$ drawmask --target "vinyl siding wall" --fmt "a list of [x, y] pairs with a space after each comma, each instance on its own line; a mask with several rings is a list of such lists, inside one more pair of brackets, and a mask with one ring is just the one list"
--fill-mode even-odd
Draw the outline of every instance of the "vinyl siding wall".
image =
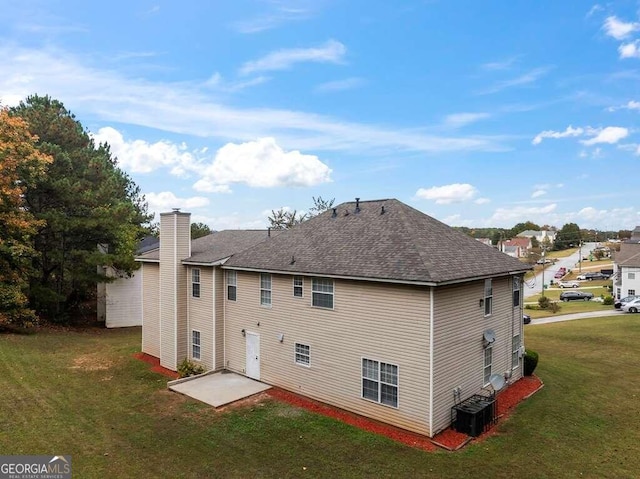
[[[493, 311], [490, 317], [484, 317], [484, 306], [480, 307], [479, 300], [484, 298], [484, 281], [475, 281], [464, 285], [434, 288], [434, 394], [433, 431], [434, 435], [451, 424], [451, 407], [455, 404], [453, 390], [460, 386], [462, 400], [476, 394], [490, 392], [481, 390], [484, 386], [483, 375], [484, 359], [483, 336], [484, 331], [489, 328], [495, 331], [496, 339], [493, 345], [492, 374], [502, 374], [506, 371], [511, 371], [512, 351], [512, 337], [522, 326], [522, 307], [513, 308], [512, 277], [493, 278]], [[513, 381], [520, 377], [521, 367], [513, 371]]]
[[190, 215], [186, 213], [173, 212], [161, 214], [160, 241], [160, 303], [161, 325], [161, 338], [160, 361], [162, 366], [175, 371], [179, 362], [187, 356], [188, 339], [187, 334], [187, 311], [186, 304], [188, 288], [187, 268], [178, 262], [190, 255]]
[[142, 263], [141, 269], [138, 273], [142, 278], [142, 312], [143, 317], [142, 340], [142, 352], [160, 358], [160, 307], [159, 284], [159, 264], [155, 263]]
[[214, 281], [214, 307], [215, 321], [214, 325], [215, 331], [215, 360], [214, 369], [223, 369], [224, 367], [224, 311], [225, 289], [226, 284], [225, 281], [224, 271], [217, 267], [213, 267]]
[[131, 277], [116, 278], [113, 282], [106, 283], [105, 287], [106, 319], [105, 324], [107, 328], [138, 326], [142, 325], [142, 310], [141, 306], [142, 282], [140, 271], [136, 271]]
[[[188, 267], [187, 275], [188, 279], [188, 321], [189, 325], [187, 334], [188, 344], [188, 357], [203, 366], [207, 370], [214, 370], [214, 306], [213, 267]], [[201, 356], [201, 360], [194, 360], [192, 356], [192, 350], [191, 343], [192, 337], [191, 332], [193, 329], [200, 331]], [[200, 269], [200, 297], [195, 299], [192, 295], [192, 269]]]
[[[289, 275], [272, 275], [272, 307], [260, 306], [260, 276], [256, 273], [237, 271], [237, 302], [225, 300], [226, 316], [226, 349], [227, 368], [241, 373], [245, 372], [246, 343], [241, 330], [260, 334], [260, 358], [261, 380], [266, 382], [372, 418], [423, 434], [429, 434], [428, 414], [429, 396], [429, 288], [356, 281], [334, 280], [334, 310], [311, 307], [311, 278], [305, 278], [303, 298], [293, 297], [293, 277]], [[382, 405], [362, 398], [362, 358], [398, 365], [398, 408]], [[295, 363], [294, 348], [296, 342], [310, 346], [310, 368]], [[279, 343], [278, 334], [284, 334], [284, 341]]]

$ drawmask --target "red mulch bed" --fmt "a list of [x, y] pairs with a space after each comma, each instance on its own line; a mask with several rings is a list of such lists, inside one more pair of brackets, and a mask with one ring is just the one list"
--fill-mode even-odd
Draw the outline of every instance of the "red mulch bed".
[[161, 374], [168, 377], [172, 379], [178, 379], [179, 375], [178, 373], [161, 366], [160, 359], [145, 353], [139, 352], [133, 354], [133, 357], [146, 363], [151, 365], [151, 371]]
[[[449, 428], [436, 435], [433, 439], [373, 420], [278, 388], [272, 388], [266, 392], [272, 397], [319, 414], [336, 419], [367, 431], [383, 435], [404, 444], [428, 451], [435, 451], [439, 447], [453, 451], [459, 449], [471, 441], [481, 440], [491, 434], [491, 429], [475, 439]], [[528, 376], [517, 381], [498, 394], [498, 406], [497, 410], [499, 420], [504, 420], [516, 405], [542, 388], [543, 382], [536, 376]]]

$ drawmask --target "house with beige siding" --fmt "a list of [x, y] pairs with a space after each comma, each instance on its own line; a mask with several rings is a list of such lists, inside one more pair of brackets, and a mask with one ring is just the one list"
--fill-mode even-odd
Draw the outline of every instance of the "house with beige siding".
[[512, 382], [522, 376], [523, 329], [522, 324], [522, 277], [530, 267], [396, 200], [346, 202], [278, 235], [264, 232], [243, 244], [213, 235], [206, 246], [189, 241], [189, 214], [175, 211], [161, 215], [160, 251], [139, 258], [143, 263], [143, 351], [160, 358], [162, 365], [174, 370], [184, 357], [202, 364], [208, 370], [228, 370], [405, 429], [431, 436], [450, 425], [452, 405], [476, 394], [491, 392], [490, 377], [497, 374]]

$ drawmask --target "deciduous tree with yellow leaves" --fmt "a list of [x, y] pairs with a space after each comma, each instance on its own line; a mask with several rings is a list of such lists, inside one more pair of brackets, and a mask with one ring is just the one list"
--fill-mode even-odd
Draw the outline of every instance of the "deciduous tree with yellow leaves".
[[0, 325], [9, 323], [23, 326], [32, 324], [36, 318], [34, 312], [29, 308], [25, 290], [28, 284], [29, 272], [35, 252], [32, 239], [42, 221], [37, 220], [25, 206], [24, 197], [27, 186], [44, 172], [48, 163], [52, 161], [51, 157], [39, 151], [35, 145], [37, 138], [30, 133], [26, 122], [22, 118], [10, 116], [6, 108], [0, 107]]

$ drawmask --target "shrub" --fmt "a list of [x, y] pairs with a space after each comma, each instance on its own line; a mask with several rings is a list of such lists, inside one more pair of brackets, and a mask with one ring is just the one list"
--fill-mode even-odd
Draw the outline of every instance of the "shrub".
[[523, 359], [523, 371], [525, 376], [531, 376], [535, 370], [538, 364], [539, 356], [535, 351], [530, 350], [526, 349]]
[[559, 312], [561, 309], [560, 305], [556, 302], [552, 302], [550, 301], [548, 306], [547, 308], [550, 312], [555, 313]]
[[545, 296], [541, 296], [538, 301], [539, 308], [542, 309], [548, 309], [551, 302], [550, 302], [549, 298]]
[[203, 366], [194, 363], [186, 358], [178, 365], [178, 371], [180, 378], [184, 378], [204, 373], [204, 369]]
[[605, 296], [603, 302], [604, 305], [613, 305], [614, 303], [614, 299], [612, 296], [608, 295], [609, 296]]
[[525, 304], [524, 307], [524, 309], [533, 309], [532, 305], [528, 304]]

